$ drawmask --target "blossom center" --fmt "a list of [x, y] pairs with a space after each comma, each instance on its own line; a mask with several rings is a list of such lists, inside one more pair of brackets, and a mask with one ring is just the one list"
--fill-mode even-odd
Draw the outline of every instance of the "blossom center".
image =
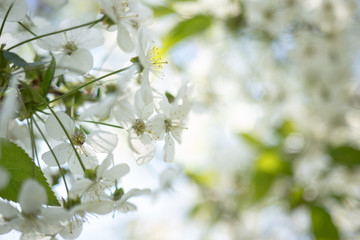
[[64, 52], [68, 55], [70, 55], [78, 49], [78, 48], [74, 42], [68, 42], [63, 46], [64, 48]]
[[164, 64], [166, 64], [169, 62], [163, 60], [160, 56], [160, 49], [154, 46], [150, 48], [151, 49], [147, 52], [146, 57], [147, 61], [150, 63], [151, 67], [150, 67], [154, 74], [159, 77], [159, 74], [160, 76]]
[[135, 123], [132, 128], [134, 129], [137, 135], [138, 136], [143, 135], [144, 131], [145, 133], [146, 127], [145, 122], [141, 119], [137, 119], [136, 118]]
[[72, 134], [71, 139], [74, 145], [81, 146], [85, 143], [86, 139], [86, 137], [84, 133], [80, 130], [79, 129], [75, 129], [75, 131], [73, 135]]

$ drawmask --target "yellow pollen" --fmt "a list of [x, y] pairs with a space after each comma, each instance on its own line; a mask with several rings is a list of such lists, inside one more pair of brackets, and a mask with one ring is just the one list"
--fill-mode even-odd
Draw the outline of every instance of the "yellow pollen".
[[163, 61], [161, 57], [160, 56], [160, 49], [154, 46], [147, 52], [146, 56], [147, 60], [151, 63], [152, 67], [151, 68], [154, 74], [159, 77], [163, 74], [161, 72], [163, 68], [163, 65], [168, 63], [167, 61]]

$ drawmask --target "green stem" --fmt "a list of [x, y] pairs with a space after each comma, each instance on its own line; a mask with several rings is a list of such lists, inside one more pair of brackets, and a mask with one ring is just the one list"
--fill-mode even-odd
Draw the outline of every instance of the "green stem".
[[[35, 154], [34, 150], [35, 144], [34, 142], [33, 131], [32, 129], [28, 118], [26, 118], [26, 121], [28, 126], [30, 138], [32, 150], [32, 159], [33, 163], [32, 168], [32, 177], [34, 180], [35, 176]], [[26, 111], [26, 108], [25, 109]]]
[[65, 176], [62, 170], [61, 165], [60, 165], [56, 155], [55, 154], [52, 149], [50, 145], [45, 136], [36, 122], [37, 121], [34, 121], [35, 125], [37, 128], [43, 139], [47, 145], [57, 164], [60, 172], [62, 176], [65, 186], [67, 193], [68, 195], [69, 191], [66, 181]]
[[54, 111], [48, 102], [36, 91], [35, 91], [29, 86], [26, 83], [22, 82], [21, 82], [25, 87], [33, 93], [37, 95], [47, 106], [54, 116], [60, 125], [68, 139], [75, 153], [76, 157], [77, 157], [82, 168], [85, 173], [86, 168], [83, 163], [79, 154], [75, 147], [75, 146], [72, 141], [70, 136], [66, 130], [66, 129], [63, 124]]
[[33, 36], [37, 37], [37, 35], [33, 32], [26, 26], [22, 23], [20, 22], [16, 22], [27, 31], [33, 35]]
[[32, 137], [34, 144], [35, 142], [34, 147], [35, 157], [37, 161], [37, 163], [40, 169], [40, 166], [41, 168], [39, 159], [38, 155], [38, 151], [37, 150], [35, 138], [33, 124], [33, 118], [31, 114], [30, 124], [32, 131]]
[[12, 3], [6, 13], [1, 26], [0, 31], [0, 37], [2, 34], [2, 32], [4, 28], [5, 23], [12, 8], [14, 3]]
[[9, 51], [17, 47], [29, 42], [45, 37], [53, 35], [64, 32], [87, 26], [96, 24], [97, 23], [102, 21], [104, 19], [102, 18], [101, 18], [94, 21], [87, 23], [76, 26], [61, 30], [45, 34], [37, 36], [33, 38], [28, 39], [13, 46], [7, 49], [7, 51]]
[[116, 71], [105, 75], [96, 79], [93, 80], [78, 87], [62, 95], [61, 96], [50, 101], [48, 102], [51, 103], [52, 103], [68, 96], [72, 94], [80, 89], [81, 89], [98, 81], [107, 77], [121, 72], [127, 70], [133, 66], [131, 65], [127, 67]]
[[124, 127], [115, 125], [99, 122], [94, 121], [82, 120], [78, 120], [81, 122], [93, 123], [96, 124], [108, 126], [116, 128], [124, 129], [122, 128]]

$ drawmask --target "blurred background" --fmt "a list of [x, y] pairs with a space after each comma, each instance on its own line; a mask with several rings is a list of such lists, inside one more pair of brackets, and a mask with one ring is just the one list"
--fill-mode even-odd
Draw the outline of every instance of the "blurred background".
[[[176, 161], [170, 164], [163, 164], [160, 145], [157, 154], [157, 158], [145, 166], [139, 168], [131, 158], [131, 153], [119, 145], [118, 153], [129, 160], [131, 174], [123, 180], [124, 186], [141, 188], [148, 187], [155, 189], [152, 196], [139, 197], [133, 201], [138, 207], [138, 212], [121, 215], [110, 215], [103, 218], [90, 217], [79, 239], [180, 240], [235, 240], [239, 239], [312, 240], [360, 239], [360, 157], [359, 34], [359, 0], [172, 0], [155, 1], [146, 0], [143, 4], [153, 11], [154, 19], [149, 28], [162, 44], [161, 53], [168, 63], [164, 70], [164, 78], [152, 78], [156, 88], [176, 95], [176, 90], [185, 81], [191, 82], [193, 107], [188, 120], [188, 129], [184, 131], [182, 144], [176, 146]], [[42, 17], [55, 22], [64, 18], [94, 19], [99, 13], [99, 6], [95, 0], [70, 0], [66, 6], [55, 11], [47, 1], [28, 0], [31, 14]], [[116, 47], [116, 33], [107, 33], [105, 45], [93, 50], [98, 66], [108, 69], [118, 69], [128, 57]], [[125, 134], [121, 140], [126, 144]]]

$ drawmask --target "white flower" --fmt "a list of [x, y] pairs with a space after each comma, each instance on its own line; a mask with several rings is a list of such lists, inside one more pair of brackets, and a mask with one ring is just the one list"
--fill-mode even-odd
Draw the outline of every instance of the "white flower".
[[140, 63], [143, 68], [143, 75], [145, 79], [149, 79], [149, 75], [151, 71], [155, 76], [160, 77], [161, 78], [163, 65], [168, 63], [161, 59], [160, 54], [159, 48], [156, 47], [149, 34], [146, 29], [147, 28], [141, 27], [138, 31], [138, 37], [139, 45], [138, 43], [137, 53], [139, 57]]
[[[156, 132], [153, 126], [151, 117], [154, 112], [154, 105], [152, 101], [152, 95], [145, 95], [141, 93], [150, 94], [146, 91], [142, 91], [140, 88], [135, 95], [135, 109], [129, 102], [125, 101], [116, 104], [113, 110], [113, 115], [120, 125], [127, 129], [129, 133], [128, 138], [130, 148], [132, 149], [138, 166], [148, 162], [154, 157], [155, 153], [155, 143], [152, 139], [158, 139]], [[145, 103], [144, 99], [146, 100], [147, 104]]]
[[66, 221], [70, 217], [67, 211], [60, 207], [44, 207], [43, 205], [47, 203], [47, 195], [45, 190], [39, 183], [32, 179], [30, 179], [25, 181], [21, 187], [18, 200], [21, 206], [21, 212], [16, 208], [5, 202], [0, 202], [0, 210], [3, 220], [0, 226], [0, 233], [5, 233], [13, 229], [14, 229], [23, 233], [22, 240], [34, 236], [53, 235], [59, 232], [62, 228], [62, 222]]
[[[92, 168], [96, 166], [98, 161], [94, 152], [105, 153], [109, 153], [113, 151], [117, 144], [117, 136], [106, 131], [98, 130], [93, 131], [87, 136], [80, 130], [75, 127], [74, 123], [68, 115], [62, 112], [57, 112], [56, 114], [67, 132], [76, 148], [80, 150], [79, 152], [82, 161], [86, 168]], [[58, 160], [60, 165], [64, 164], [68, 161], [70, 170], [74, 173], [82, 173], [83, 171], [76, 155], [70, 143], [64, 142], [55, 147], [53, 150]], [[46, 121], [45, 125], [48, 135], [58, 140], [67, 140], [67, 137], [63, 129], [57, 120], [54, 115], [50, 115]], [[50, 150], [42, 155], [42, 158], [47, 165], [52, 166], [57, 166], [56, 161]]]
[[124, 213], [137, 210], [137, 207], [133, 204], [129, 202], [128, 201], [129, 198], [146, 194], [150, 194], [152, 192], [148, 189], [140, 189], [134, 188], [136, 189], [131, 189], [131, 190], [124, 194], [119, 198], [118, 198], [115, 193], [114, 200], [114, 205], [115, 209], [119, 211]]
[[[85, 177], [79, 180], [74, 183], [70, 192], [70, 195], [73, 199], [77, 196], [81, 196], [84, 202], [90, 202], [95, 201], [101, 203], [101, 196], [105, 194], [104, 191], [106, 189], [114, 186], [116, 181], [119, 181], [121, 177], [127, 174], [130, 170], [127, 164], [123, 163], [114, 166], [108, 169], [113, 161], [113, 157], [111, 153], [102, 163], [101, 165], [92, 170], [88, 170], [89, 172], [85, 173]], [[89, 205], [88, 207], [94, 207]]]
[[179, 90], [178, 96], [175, 99], [173, 103], [169, 103], [169, 101], [165, 98], [160, 103], [161, 109], [163, 112], [163, 119], [164, 127], [158, 125], [158, 132], [162, 129], [166, 130], [159, 135], [162, 136], [165, 134], [165, 143], [163, 151], [163, 155], [164, 161], [169, 162], [173, 161], [174, 157], [175, 149], [175, 143], [174, 138], [180, 145], [181, 141], [181, 134], [184, 128], [186, 130], [185, 121], [191, 108], [191, 104], [186, 94], [186, 86]]
[[4, 19], [6, 13], [11, 5], [12, 4], [13, 4], [12, 8], [7, 18], [7, 21], [11, 21], [14, 22], [22, 20], [26, 15], [27, 13], [27, 5], [25, 1], [26, 0], [1, 0], [0, 3], [0, 19]]
[[130, 34], [131, 27], [131, 19], [136, 19], [139, 15], [132, 10], [137, 9], [137, 1], [133, 0], [98, 0], [99, 3], [104, 12], [117, 26], [117, 42], [120, 48], [126, 52], [130, 52], [134, 49], [134, 45], [133, 40]]
[[[103, 44], [104, 40], [99, 30], [94, 28], [80, 28], [58, 34], [49, 36], [38, 40], [38, 43], [41, 48], [51, 51], [53, 51], [56, 61], [57, 67], [55, 75], [59, 75], [63, 73], [67, 70], [72, 73], [77, 74], [82, 74], [92, 69], [93, 65], [93, 57], [89, 50], [90, 49], [97, 47]], [[62, 22], [60, 26], [62, 29], [69, 28], [80, 24], [76, 21], [72, 20], [67, 20]]]

